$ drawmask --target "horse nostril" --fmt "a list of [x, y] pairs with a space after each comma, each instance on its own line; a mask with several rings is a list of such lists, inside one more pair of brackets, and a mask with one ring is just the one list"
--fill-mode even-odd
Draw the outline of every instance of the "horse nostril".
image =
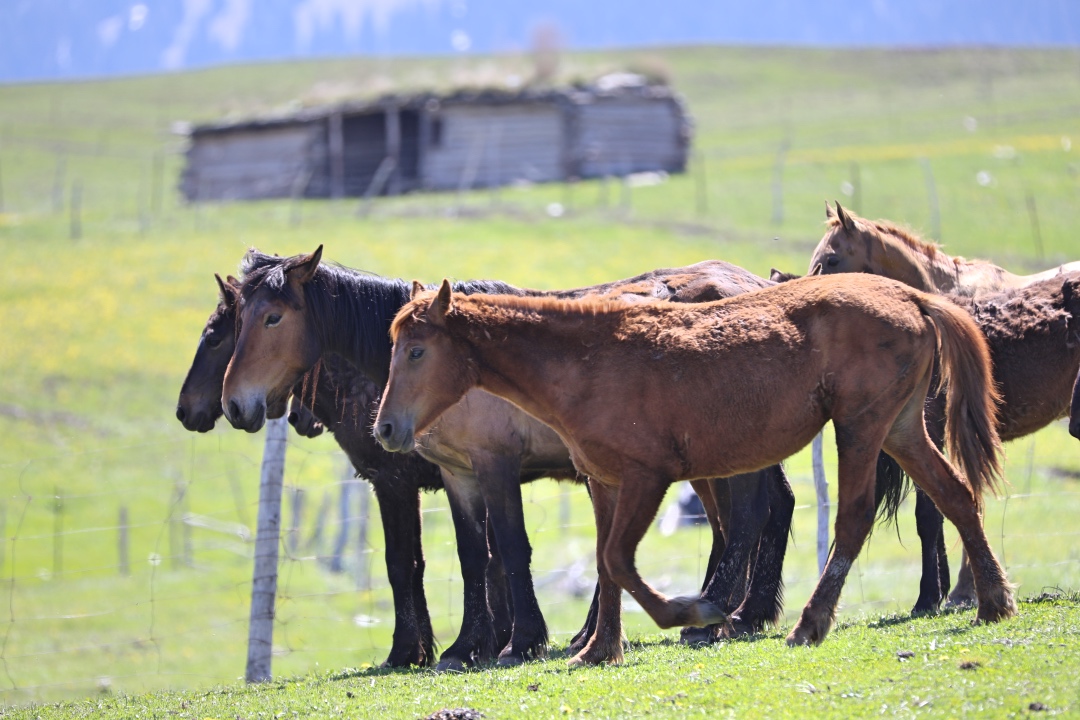
[[183, 407], [178, 405], [176, 411], [176, 416], [179, 421], [184, 422], [186, 415], [185, 411], [184, 411]]
[[299, 420], [299, 416], [297, 412], [294, 411], [289, 413], [288, 417], [288, 421], [291, 425], [295, 426]]
[[238, 403], [234, 400], [229, 400], [229, 413], [230, 419], [235, 420], [239, 420], [241, 416], [239, 407]]
[[378, 429], [379, 437], [384, 440], [389, 440], [393, 432], [393, 427], [392, 423], [387, 422], [380, 425]]

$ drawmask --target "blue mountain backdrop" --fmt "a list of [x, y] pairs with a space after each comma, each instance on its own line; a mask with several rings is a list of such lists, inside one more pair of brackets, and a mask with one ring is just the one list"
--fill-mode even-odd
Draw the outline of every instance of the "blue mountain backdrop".
[[818, 46], [939, 46], [950, 45], [1077, 46], [1080, 35], [1080, 2], [1073, 0], [726, 0], [383, 0], [172, 0], [159, 2], [123, 0], [0, 0], [0, 82], [91, 77], [185, 69], [225, 63], [343, 55], [428, 55], [525, 51], [541, 27], [556, 34], [567, 48], [577, 49], [700, 43], [811, 45]]

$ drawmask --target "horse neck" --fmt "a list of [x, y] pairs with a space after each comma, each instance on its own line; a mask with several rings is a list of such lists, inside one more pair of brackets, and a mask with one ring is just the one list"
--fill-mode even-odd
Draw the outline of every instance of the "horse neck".
[[409, 289], [403, 280], [394, 280], [336, 269], [332, 271], [321, 270], [313, 281], [305, 285], [305, 300], [316, 328], [316, 334], [323, 354], [330, 352], [339, 354], [380, 387], [386, 384], [389, 373], [391, 346], [389, 338], [390, 324], [397, 312], [409, 299]]
[[564, 427], [559, 419], [566, 416], [561, 410], [564, 400], [572, 396], [565, 387], [565, 380], [575, 374], [572, 369], [593, 338], [605, 334], [599, 317], [590, 320], [588, 338], [582, 338], [581, 324], [561, 313], [532, 308], [525, 312], [487, 312], [476, 304], [465, 310], [460, 302], [454, 313], [447, 316], [447, 326], [450, 332], [468, 345], [475, 361], [479, 387], [512, 402], [557, 431]]
[[938, 253], [933, 257], [921, 249], [912, 248], [902, 241], [887, 234], [882, 235], [883, 256], [879, 262], [883, 268], [883, 275], [902, 282], [925, 292], [952, 292], [957, 288], [958, 280], [957, 268], [952, 258], [942, 253]]

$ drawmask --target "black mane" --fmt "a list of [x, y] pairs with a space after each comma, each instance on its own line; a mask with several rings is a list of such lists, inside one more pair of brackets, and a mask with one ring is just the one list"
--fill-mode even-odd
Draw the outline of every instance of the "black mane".
[[[320, 263], [312, 280], [304, 285], [303, 303], [294, 294], [287, 280], [287, 272], [304, 260], [307, 256], [285, 258], [264, 254], [252, 248], [244, 257], [240, 269], [243, 279], [241, 303], [263, 286], [294, 308], [306, 306], [322, 351], [338, 353], [356, 363], [357, 367], [377, 383], [383, 384], [387, 381], [392, 347], [389, 334], [390, 324], [400, 308], [410, 300], [411, 285], [400, 279], [392, 279], [335, 264]], [[454, 283], [453, 290], [469, 294], [503, 294], [521, 296], [537, 292], [518, 288], [499, 281], [474, 280]]]

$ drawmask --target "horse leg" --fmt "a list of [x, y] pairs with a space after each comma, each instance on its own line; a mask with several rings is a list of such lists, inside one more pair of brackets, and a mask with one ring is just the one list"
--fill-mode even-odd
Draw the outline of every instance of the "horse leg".
[[619, 490], [590, 478], [589, 484], [597, 530], [597, 548], [596, 552], [598, 577], [597, 592], [597, 615], [595, 629], [583, 648], [568, 661], [570, 665], [610, 663], [617, 664], [623, 661], [621, 613], [621, 590], [609, 575], [604, 558], [604, 549], [609, 538]]
[[[700, 592], [705, 593], [716, 571], [717, 566], [727, 545], [725, 538], [725, 528], [730, 523], [731, 509], [731, 494], [726, 480], [718, 479], [692, 481], [691, 484], [701, 500], [712, 530], [712, 544], [705, 574]], [[717, 638], [722, 626], [718, 625], [711, 625], [706, 627], [683, 627], [680, 633], [680, 643], [689, 645], [708, 644]]]
[[769, 491], [767, 479], [761, 472], [733, 476], [724, 480], [730, 489], [731, 503], [730, 521], [727, 534], [728, 543], [702, 597], [719, 607], [724, 613], [729, 614], [741, 604], [747, 594], [748, 570], [751, 564], [751, 558], [757, 549], [769, 515]]
[[788, 646], [818, 644], [824, 640], [834, 622], [836, 606], [847, 575], [873, 525], [875, 514], [875, 474], [881, 431], [871, 427], [863, 429], [838, 423], [834, 420], [838, 453], [838, 504], [833, 548], [819, 581], [799, 620], [787, 637]]
[[[917, 528], [921, 543], [923, 569], [920, 584], [920, 594], [912, 613], [935, 612], [948, 593], [951, 582], [943, 529], [943, 516], [923, 490], [916, 486], [916, 502], [915, 513]], [[944, 396], [939, 393], [928, 397], [924, 405], [924, 421], [928, 435], [939, 452], [944, 446], [945, 409]], [[935, 360], [935, 373], [938, 365]]]
[[[396, 479], [377, 478], [371, 481], [378, 503], [384, 534], [386, 569], [392, 592], [395, 612], [395, 622], [391, 651], [382, 666], [387, 667], [405, 667], [411, 665], [429, 665], [433, 659], [433, 638], [429, 619], [425, 625], [420, 615], [427, 617], [426, 599], [423, 594], [423, 556], [420, 541], [420, 498], [418, 489]], [[419, 583], [420, 595], [415, 593]]]
[[488, 510], [510, 588], [514, 612], [513, 629], [510, 641], [499, 654], [499, 665], [517, 665], [531, 658], [540, 658], [546, 654], [548, 639], [547, 627], [536, 598], [531, 575], [531, 549], [524, 521], [520, 479], [521, 459], [520, 455], [473, 453], [470, 459]]
[[741, 605], [732, 613], [730, 627], [734, 636], [761, 631], [766, 625], [778, 623], [783, 614], [783, 587], [782, 568], [788, 542], [795, 503], [795, 498], [782, 467], [776, 465], [758, 472], [764, 475], [762, 481], [768, 489], [768, 519], [761, 532], [757, 554], [751, 566], [748, 591]]
[[[599, 606], [600, 585], [598, 580], [594, 588], [594, 593], [584, 625], [571, 639], [567, 648], [567, 654], [572, 657], [580, 653], [590, 638], [595, 633]], [[592, 494], [590, 486], [587, 481], [585, 486], [590, 498], [590, 502], [592, 502]]]
[[916, 497], [915, 514], [917, 531], [921, 544], [922, 571], [919, 596], [912, 610], [912, 614], [935, 612], [939, 607], [948, 586], [942, 587], [942, 581], [948, 583], [947, 559], [943, 571], [941, 563], [944, 558], [943, 517], [931, 500], [920, 488], [916, 487]]
[[475, 483], [464, 480], [443, 469], [442, 474], [454, 524], [464, 589], [464, 599], [461, 629], [457, 638], [441, 655], [437, 670], [460, 670], [488, 660], [498, 652], [492, 615], [488, 604], [486, 586], [486, 573], [489, 557], [486, 528], [486, 507]]
[[727, 621], [727, 615], [714, 603], [700, 596], [667, 598], [645, 582], [637, 571], [634, 558], [637, 547], [655, 517], [669, 483], [666, 479], [644, 474], [621, 479], [616, 505], [609, 536], [604, 547], [604, 568], [617, 585], [628, 591], [660, 628], [691, 625], [702, 626]]
[[571, 639], [567, 648], [567, 655], [574, 656], [580, 653], [595, 632], [597, 624], [599, 608], [600, 584], [598, 580], [594, 588], [594, 593], [584, 625]]
[[948, 597], [947, 606], [952, 607], [966, 607], [975, 605], [977, 601], [977, 596], [972, 569], [967, 552], [965, 548], [962, 556], [961, 565], [956, 586]]
[[993, 622], [1016, 614], [1016, 605], [1004, 572], [993, 553], [985, 534], [973, 492], [957, 471], [931, 443], [922, 424], [921, 409], [916, 417], [905, 409], [885, 440], [885, 448], [926, 493], [946, 518], [956, 526], [969, 557], [979, 606], [977, 617], [980, 621]]
[[490, 555], [486, 576], [488, 605], [492, 613], [496, 637], [496, 647], [503, 648], [510, 640], [513, 628], [513, 608], [502, 558], [495, 539], [493, 525], [489, 514], [487, 524], [487, 539]]

